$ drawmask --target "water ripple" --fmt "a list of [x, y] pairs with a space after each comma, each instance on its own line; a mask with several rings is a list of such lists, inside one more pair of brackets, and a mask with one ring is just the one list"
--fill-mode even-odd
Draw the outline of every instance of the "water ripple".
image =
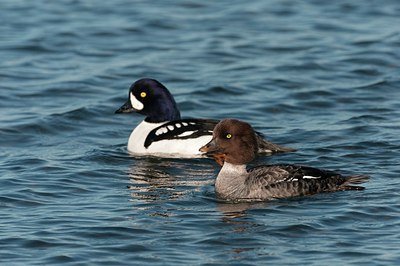
[[[0, 10], [2, 38], [0, 42], [0, 180], [2, 191], [0, 195], [1, 226], [0, 235], [0, 263], [20, 265], [33, 264], [67, 264], [126, 265], [150, 263], [154, 265], [233, 264], [241, 265], [282, 264], [288, 265], [349, 264], [371, 264], [375, 262], [390, 265], [398, 263], [399, 213], [398, 173], [400, 109], [399, 96], [399, 10], [397, 1], [366, 2], [330, 1], [210, 1], [198, 3], [191, 0], [160, 2], [118, 0], [101, 3], [90, 1], [4, 1]], [[224, 118], [229, 116], [244, 119], [274, 142], [298, 148], [299, 152], [258, 158], [255, 164], [295, 163], [342, 171], [347, 174], [369, 174], [371, 178], [364, 191], [329, 193], [301, 198], [265, 202], [233, 203], [218, 199], [214, 191], [214, 179], [220, 168], [210, 160], [184, 160], [134, 157], [127, 152], [126, 145], [130, 132], [144, 118], [138, 114], [117, 115], [113, 113], [126, 99], [130, 83], [142, 77], [155, 77], [170, 88], [184, 117]]]

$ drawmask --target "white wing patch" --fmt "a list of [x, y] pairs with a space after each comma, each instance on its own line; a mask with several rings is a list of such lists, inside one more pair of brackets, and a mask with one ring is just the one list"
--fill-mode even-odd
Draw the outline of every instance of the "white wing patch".
[[303, 176], [303, 179], [318, 179], [321, 177], [307, 176]]
[[133, 108], [137, 110], [143, 110], [144, 106], [143, 103], [141, 103], [131, 92], [130, 97], [130, 101]]
[[179, 137], [183, 137], [191, 135], [196, 131], [187, 131], [185, 132], [184, 132], [177, 136]]
[[[303, 179], [318, 179], [321, 177], [309, 176], [303, 176]], [[295, 182], [299, 181], [298, 178], [290, 178], [292, 179], [287, 179], [284, 181]]]

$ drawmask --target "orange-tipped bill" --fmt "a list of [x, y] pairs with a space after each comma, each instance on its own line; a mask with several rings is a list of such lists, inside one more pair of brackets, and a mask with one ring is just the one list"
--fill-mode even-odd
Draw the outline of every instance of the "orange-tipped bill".
[[207, 157], [212, 157], [221, 167], [224, 163], [225, 159], [225, 154], [219, 148], [216, 144], [214, 139], [213, 138], [210, 142], [200, 148], [199, 151], [204, 152]]

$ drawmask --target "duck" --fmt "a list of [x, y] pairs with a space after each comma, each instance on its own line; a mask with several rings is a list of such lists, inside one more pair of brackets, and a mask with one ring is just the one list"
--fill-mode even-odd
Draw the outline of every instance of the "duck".
[[224, 162], [222, 167], [216, 178], [215, 185], [215, 190], [217, 197], [230, 201], [262, 201], [311, 195], [326, 192], [330, 192], [350, 190], [362, 190], [365, 188], [357, 185], [367, 181], [370, 177], [363, 175], [355, 175], [345, 176], [333, 171], [319, 169], [307, 166], [287, 164], [267, 165], [262, 165], [247, 169], [247, 164], [253, 161], [256, 157], [259, 148], [258, 143], [255, 137], [255, 132], [252, 126], [246, 122], [236, 119], [228, 118], [220, 121], [213, 130], [213, 139], [199, 150], [208, 154], [224, 154]]
[[[174, 98], [168, 89], [160, 82], [154, 79], [148, 78], [143, 78], [134, 82], [129, 88], [128, 99], [115, 113], [130, 113], [134, 112], [145, 116], [144, 120], [137, 125], [130, 134], [127, 147], [128, 152], [135, 155], [145, 155], [160, 157], [183, 157], [196, 158], [205, 156], [199, 149], [211, 140], [214, 127], [218, 124], [219, 120], [212, 119], [182, 118]], [[259, 153], [270, 154], [274, 153], [295, 151], [296, 149], [284, 147], [265, 140], [261, 134], [257, 132], [255, 137], [259, 148]], [[222, 165], [223, 161], [223, 156], [215, 156], [214, 159]]]

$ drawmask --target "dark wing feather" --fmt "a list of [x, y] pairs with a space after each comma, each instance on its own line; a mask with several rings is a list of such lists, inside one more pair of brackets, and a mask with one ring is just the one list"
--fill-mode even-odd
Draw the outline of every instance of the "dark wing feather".
[[287, 147], [278, 145], [266, 140], [263, 134], [257, 131], [256, 130], [256, 135], [258, 147], [258, 152], [261, 153], [276, 153], [293, 152], [297, 150], [297, 149]]
[[[148, 135], [145, 141], [144, 145], [147, 149], [153, 142], [164, 140], [179, 139], [187, 139], [196, 138], [205, 135], [211, 135], [214, 128], [219, 121], [218, 120], [194, 119], [184, 119], [178, 120], [171, 121], [160, 126], [152, 130]], [[166, 128], [167, 132], [157, 135], [156, 132], [162, 128]], [[193, 132], [190, 134], [184, 135], [185, 132]], [[171, 130], [167, 127], [172, 127], [173, 129]], [[179, 123], [180, 127], [175, 126]]]

